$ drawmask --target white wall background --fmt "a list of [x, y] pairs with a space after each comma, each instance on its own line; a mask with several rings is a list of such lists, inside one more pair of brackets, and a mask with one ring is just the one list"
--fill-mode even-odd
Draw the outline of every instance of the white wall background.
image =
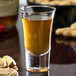
[[27, 0], [20, 0], [20, 4], [23, 5], [27, 4]]

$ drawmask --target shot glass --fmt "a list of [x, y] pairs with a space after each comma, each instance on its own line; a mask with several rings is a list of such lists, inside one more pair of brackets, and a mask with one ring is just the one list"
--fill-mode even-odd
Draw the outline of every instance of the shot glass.
[[24, 6], [21, 8], [22, 20], [23, 25], [24, 37], [24, 43], [25, 49], [26, 53], [25, 51], [26, 66], [26, 70], [30, 71], [31, 72], [44, 72], [50, 69], [50, 58], [51, 44], [51, 40], [52, 30], [54, 17], [56, 9], [53, 7], [41, 5], [32, 5], [28, 6]]

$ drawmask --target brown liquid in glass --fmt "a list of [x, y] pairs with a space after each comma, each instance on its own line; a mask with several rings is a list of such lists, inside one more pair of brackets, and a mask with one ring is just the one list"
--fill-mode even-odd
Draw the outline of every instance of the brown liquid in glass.
[[42, 16], [34, 15], [36, 16], [31, 16], [23, 18], [22, 19], [24, 31], [24, 36], [25, 40], [24, 38], [25, 42], [25, 46], [26, 50], [30, 52], [30, 53], [34, 55], [38, 55], [43, 54], [49, 51], [49, 42], [50, 34], [51, 22], [51, 18], [48, 16]]

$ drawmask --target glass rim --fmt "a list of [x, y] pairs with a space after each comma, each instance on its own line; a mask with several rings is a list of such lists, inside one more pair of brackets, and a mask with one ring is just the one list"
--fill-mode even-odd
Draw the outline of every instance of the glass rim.
[[[30, 13], [46, 13], [55, 12], [56, 10], [56, 8], [51, 6], [45, 5], [25, 5], [27, 6], [22, 6], [21, 9], [22, 14], [23, 13], [27, 13], [25, 12]], [[25, 8], [30, 8], [31, 7], [46, 7], [52, 9], [51, 11], [41, 12], [37, 12], [25, 11]]]

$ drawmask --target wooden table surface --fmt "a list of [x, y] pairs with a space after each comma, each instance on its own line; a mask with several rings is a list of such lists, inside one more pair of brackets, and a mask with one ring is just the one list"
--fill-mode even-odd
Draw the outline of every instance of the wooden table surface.
[[19, 17], [16, 27], [13, 28], [7, 31], [2, 34], [0, 34], [0, 55], [1, 57], [5, 55], [8, 55], [14, 58], [17, 63], [18, 69], [19, 67], [18, 73], [19, 71], [19, 76], [76, 76], [76, 39], [74, 38], [70, 38], [58, 37], [54, 35], [52, 38], [52, 44], [51, 57], [51, 61], [50, 63], [51, 67], [49, 71], [42, 73], [31, 73], [27, 71], [26, 72], [25, 65], [25, 56], [24, 43], [24, 39], [22, 25], [20, 18], [21, 20], [21, 17]]

